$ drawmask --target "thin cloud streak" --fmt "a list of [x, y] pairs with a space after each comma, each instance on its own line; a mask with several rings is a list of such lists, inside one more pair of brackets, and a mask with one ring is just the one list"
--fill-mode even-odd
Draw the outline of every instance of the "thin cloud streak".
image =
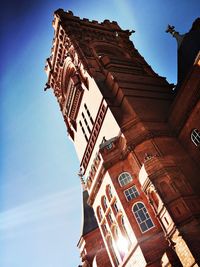
[[76, 199], [77, 189], [75, 186], [64, 191], [59, 192], [55, 194], [52, 194], [36, 200], [27, 203], [11, 209], [0, 213], [0, 231], [6, 231], [11, 230], [16, 227], [20, 227], [24, 224], [30, 223], [42, 220], [47, 217], [51, 217], [59, 214], [68, 213], [73, 209], [73, 204]]

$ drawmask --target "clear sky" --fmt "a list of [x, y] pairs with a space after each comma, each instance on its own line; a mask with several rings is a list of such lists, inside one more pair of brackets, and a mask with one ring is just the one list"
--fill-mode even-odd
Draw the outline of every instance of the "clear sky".
[[44, 93], [43, 89], [47, 79], [44, 71], [45, 59], [50, 56], [53, 34], [52, 22], [54, 10], [60, 8], [73, 11], [75, 15], [101, 21], [105, 19], [116, 20], [125, 29], [133, 29], [137, 32], [132, 35], [132, 40], [139, 51], [156, 72], [165, 77], [172, 83], [176, 83], [176, 41], [164, 31], [168, 23], [174, 25], [179, 32], [183, 33], [189, 30], [194, 19], [199, 16], [200, 4], [199, 0], [148, 0], [70, 0], [36, 0], [32, 1], [18, 0], [6, 0], [1, 6], [1, 28], [0, 97], [1, 101], [0, 110], [0, 229], [0, 267], [74, 267], [80, 263], [78, 251], [76, 247], [79, 238], [81, 223], [81, 189], [77, 174], [79, 166], [72, 143], [68, 140], [65, 125], [55, 98], [50, 90]]

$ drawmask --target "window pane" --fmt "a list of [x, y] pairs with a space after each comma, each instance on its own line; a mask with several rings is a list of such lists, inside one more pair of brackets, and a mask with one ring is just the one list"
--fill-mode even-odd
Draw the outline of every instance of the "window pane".
[[146, 221], [148, 228], [149, 228], [153, 227], [153, 223], [152, 223], [151, 219], [149, 219]]
[[136, 212], [139, 208], [137, 204], [135, 204], [134, 208], [134, 212]]
[[141, 203], [138, 203], [138, 208], [141, 209], [145, 206]]
[[148, 229], [145, 223], [144, 222], [140, 224], [140, 226], [143, 232], [147, 230], [148, 230]]
[[144, 214], [143, 210], [139, 210], [138, 213], [138, 214], [142, 221], [144, 221], [146, 218]]
[[200, 144], [200, 133], [198, 129], [193, 129], [192, 133], [191, 134], [191, 139], [195, 146], [199, 146]]

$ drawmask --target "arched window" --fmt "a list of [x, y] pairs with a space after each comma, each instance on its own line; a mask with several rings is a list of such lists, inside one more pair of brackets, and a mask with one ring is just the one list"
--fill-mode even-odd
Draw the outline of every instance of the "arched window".
[[131, 243], [126, 227], [126, 225], [123, 214], [121, 217], [120, 224], [122, 232], [125, 237], [127, 241], [127, 245], [129, 249], [130, 247]]
[[129, 241], [117, 227], [114, 227], [113, 230], [113, 234], [116, 246], [116, 247], [118, 250], [120, 256], [122, 261], [126, 254], [127, 254], [129, 245]]
[[116, 213], [120, 212], [119, 211], [119, 208], [116, 200], [113, 205], [115, 212]]
[[104, 195], [103, 200], [103, 205], [106, 210], [108, 206], [107, 203], [106, 197]]
[[110, 213], [109, 211], [108, 216], [109, 221], [112, 225], [113, 222], [113, 219], [111, 211]]
[[102, 215], [102, 211], [100, 206], [98, 206], [97, 210], [97, 214], [99, 221], [101, 221], [103, 217]]
[[139, 202], [133, 206], [133, 212], [136, 218], [138, 224], [142, 232], [145, 232], [154, 226], [154, 225], [150, 217], [146, 208], [143, 203]]
[[126, 235], [127, 235], [127, 232], [125, 224], [124, 216], [122, 214], [121, 219], [121, 224], [122, 228]]
[[113, 244], [112, 238], [109, 236], [109, 238], [107, 240], [108, 245], [111, 255], [112, 258], [114, 263], [114, 266], [118, 266], [119, 264], [118, 258], [117, 258]]
[[195, 146], [199, 146], [200, 144], [200, 131], [199, 133], [198, 129], [193, 129], [191, 133], [191, 139]]
[[128, 184], [132, 181], [132, 177], [128, 172], [124, 172], [120, 174], [118, 178], [119, 183], [121, 187]]
[[107, 185], [106, 190], [107, 196], [109, 200], [111, 200], [113, 196], [112, 192], [111, 187], [110, 185]]

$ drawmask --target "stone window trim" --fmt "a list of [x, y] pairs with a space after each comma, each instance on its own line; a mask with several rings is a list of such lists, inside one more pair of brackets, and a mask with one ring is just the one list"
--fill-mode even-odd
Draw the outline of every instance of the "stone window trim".
[[133, 179], [130, 173], [128, 172], [123, 172], [119, 175], [118, 180], [118, 181], [121, 187], [122, 187], [130, 183]]
[[102, 223], [101, 227], [104, 234], [107, 235], [109, 233], [108, 230], [107, 225], [104, 223]]
[[155, 226], [145, 206], [142, 202], [137, 202], [133, 205], [132, 209], [134, 216], [142, 233], [144, 233], [148, 231]]
[[100, 206], [98, 206], [97, 209], [97, 215], [99, 222], [101, 222], [103, 218], [102, 210]]
[[194, 128], [192, 131], [190, 137], [191, 135], [191, 140], [196, 147], [199, 147], [200, 145], [200, 131], [198, 129]]
[[102, 205], [104, 210], [106, 210], [108, 207], [106, 196], [103, 196], [102, 199]]
[[112, 190], [110, 185], [107, 185], [106, 188], [106, 194], [109, 201], [113, 198], [113, 195]]
[[114, 201], [113, 206], [113, 208], [116, 214], [118, 214], [120, 210], [118, 205], [117, 201]]
[[127, 231], [127, 227], [125, 226], [127, 226], [125, 222], [125, 219], [123, 214], [121, 214], [121, 215], [118, 219], [118, 221], [119, 227], [121, 231], [123, 236], [127, 239], [129, 248], [130, 250], [131, 245], [131, 241]]
[[119, 261], [116, 254], [115, 249], [113, 245], [113, 240], [111, 236], [109, 234], [106, 239], [108, 245], [109, 251], [111, 255], [111, 257], [113, 261], [115, 267], [119, 265]]
[[113, 224], [114, 222], [113, 217], [111, 211], [108, 213], [108, 219], [110, 224]]
[[134, 185], [129, 188], [125, 190], [124, 189], [124, 194], [126, 198], [126, 199], [128, 202], [131, 201], [131, 200], [136, 198], [140, 195], [138, 191], [136, 186]]

